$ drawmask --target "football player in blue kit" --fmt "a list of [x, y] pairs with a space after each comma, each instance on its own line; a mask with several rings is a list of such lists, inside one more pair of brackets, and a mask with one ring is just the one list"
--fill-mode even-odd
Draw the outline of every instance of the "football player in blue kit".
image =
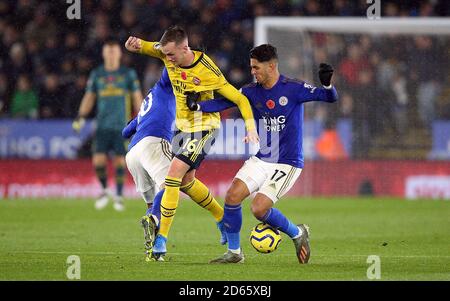
[[[131, 138], [126, 156], [126, 164], [132, 176], [136, 186], [136, 190], [140, 193], [147, 204], [148, 209], [141, 220], [144, 231], [146, 261], [158, 260], [163, 261], [162, 257], [152, 258], [151, 253], [156, 234], [158, 230], [161, 213], [160, 207], [163, 194], [165, 180], [172, 158], [171, 142], [173, 138], [173, 131], [175, 116], [175, 98], [166, 68], [164, 68], [160, 79], [149, 92], [143, 101], [138, 115], [128, 123], [121, 133], [124, 138]], [[199, 194], [194, 188], [198, 185], [204, 185], [197, 179], [197, 185], [182, 186], [181, 190], [202, 207], [211, 212], [216, 221], [217, 226], [222, 233], [221, 243], [225, 245], [226, 239], [222, 223], [223, 209], [213, 197], [206, 205], [201, 202], [205, 200], [205, 196]]]
[[[240, 233], [242, 222], [241, 202], [253, 192], [257, 192], [251, 204], [251, 211], [257, 219], [285, 233], [293, 240], [299, 263], [304, 264], [308, 263], [310, 257], [309, 228], [306, 224], [296, 225], [291, 221], [279, 210], [273, 207], [280, 198], [289, 191], [299, 176], [304, 166], [304, 162], [302, 146], [302, 135], [304, 103], [312, 101], [335, 102], [338, 98], [337, 90], [330, 84], [333, 70], [330, 65], [321, 63], [319, 67], [319, 77], [323, 87], [314, 87], [302, 81], [291, 79], [279, 73], [278, 68], [278, 60], [276, 48], [268, 44], [264, 44], [254, 48], [250, 52], [250, 60], [251, 72], [257, 81], [243, 87], [241, 91], [250, 101], [255, 120], [259, 123], [258, 130], [261, 139], [259, 152], [247, 160], [236, 175], [226, 195], [224, 209], [224, 222], [228, 245], [228, 251], [222, 256], [209, 262], [212, 263], [242, 263], [245, 258], [240, 246]], [[225, 99], [216, 99], [199, 103], [188, 100], [187, 105], [192, 110], [200, 110], [204, 112], [217, 112], [231, 107], [235, 105]]]

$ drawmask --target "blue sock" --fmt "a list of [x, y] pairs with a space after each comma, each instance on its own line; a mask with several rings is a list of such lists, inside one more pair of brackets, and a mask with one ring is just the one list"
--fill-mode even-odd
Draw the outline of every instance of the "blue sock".
[[152, 210], [153, 206], [152, 204], [148, 209], [147, 207], [147, 210], [145, 214], [146, 215], [150, 215], [153, 209]]
[[228, 249], [232, 250], [236, 250], [240, 248], [240, 232], [242, 224], [242, 212], [241, 205], [230, 205], [224, 204], [224, 215], [223, 219], [228, 242]]
[[297, 226], [287, 219], [279, 210], [275, 208], [271, 208], [265, 215], [265, 216], [260, 220], [268, 224], [273, 227], [278, 229], [285, 233], [290, 237], [292, 238], [298, 235], [299, 234], [299, 230]]
[[155, 195], [152, 207], [151, 214], [156, 216], [160, 222], [161, 219], [161, 213], [160, 208], [162, 197], [164, 193], [165, 189], [162, 189]]

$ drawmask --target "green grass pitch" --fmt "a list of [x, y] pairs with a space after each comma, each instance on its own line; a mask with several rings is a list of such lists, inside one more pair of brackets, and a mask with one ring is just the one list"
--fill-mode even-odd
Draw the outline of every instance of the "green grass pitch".
[[376, 255], [380, 257], [381, 280], [450, 280], [450, 201], [412, 201], [384, 198], [346, 198], [297, 199], [289, 198], [280, 201], [276, 206], [294, 221], [308, 223], [311, 228], [311, 259], [308, 265], [298, 265], [293, 244], [284, 233], [280, 247], [272, 254], [259, 254], [251, 246], [248, 240], [250, 229], [258, 222], [249, 211], [249, 201], [245, 202], [243, 209], [244, 219], [241, 238], [246, 260], [244, 264], [232, 265], [211, 265], [207, 262], [225, 252], [225, 248], [219, 245], [219, 233], [210, 214], [188, 200], [181, 201], [170, 234], [166, 262], [145, 262], [143, 254], [143, 236], [139, 221], [145, 210], [144, 202], [128, 199], [126, 211], [121, 213], [115, 212], [110, 206], [102, 211], [94, 210], [94, 200], [0, 200], [0, 280], [65, 280], [68, 267], [67, 258], [70, 254], [79, 256], [81, 263], [81, 280], [343, 280], [367, 280], [368, 255]]

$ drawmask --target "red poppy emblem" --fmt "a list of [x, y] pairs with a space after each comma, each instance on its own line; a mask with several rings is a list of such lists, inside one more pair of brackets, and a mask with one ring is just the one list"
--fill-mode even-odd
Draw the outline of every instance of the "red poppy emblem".
[[266, 103], [266, 105], [269, 109], [273, 109], [275, 106], [275, 102], [273, 100], [269, 99]]
[[187, 74], [185, 72], [181, 72], [181, 76], [183, 80], [186, 80], [187, 78]]

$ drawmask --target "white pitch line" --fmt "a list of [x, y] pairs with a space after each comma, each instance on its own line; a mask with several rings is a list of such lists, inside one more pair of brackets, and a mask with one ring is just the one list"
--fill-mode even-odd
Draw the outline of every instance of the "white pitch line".
[[[124, 252], [120, 251], [116, 252], [100, 252], [68, 251], [14, 251], [5, 253], [12, 253], [35, 254], [74, 254], [97, 255], [143, 255], [145, 252]], [[389, 258], [450, 258], [450, 255], [379, 255], [380, 257]], [[341, 254], [314, 254], [313, 257], [366, 257], [372, 254], [363, 255], [365, 254], [347, 254], [349, 255]], [[212, 253], [183, 253], [169, 252], [168, 255], [184, 255], [209, 256], [213, 256], [218, 254]], [[292, 254], [278, 254], [275, 256], [292, 256]], [[258, 255], [254, 255], [250, 254], [250, 257]]]

